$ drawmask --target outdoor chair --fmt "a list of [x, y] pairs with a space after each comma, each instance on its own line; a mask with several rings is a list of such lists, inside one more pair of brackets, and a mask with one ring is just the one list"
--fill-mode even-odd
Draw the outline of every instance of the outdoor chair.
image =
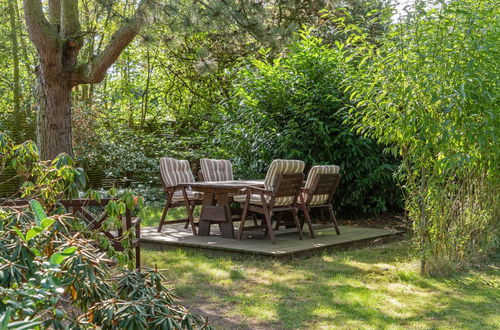
[[[304, 176], [303, 172], [304, 166], [304, 162], [297, 160], [274, 160], [271, 164], [266, 176], [264, 184], [264, 188], [252, 187], [246, 188], [246, 195], [234, 195], [234, 201], [239, 202], [243, 205], [243, 213], [241, 219], [238, 235], [238, 239], [242, 238], [243, 230], [265, 228], [274, 244], [276, 241], [272, 225], [273, 215], [279, 212], [290, 212], [292, 216], [298, 231], [299, 238], [303, 239], [302, 229], [297, 216], [298, 210], [298, 205], [297, 200], [300, 194]], [[253, 226], [245, 227], [245, 223], [248, 212], [260, 214], [264, 216], [263, 224], [259, 225], [255, 224]], [[304, 208], [304, 213], [309, 226], [311, 237], [315, 238], [307, 209]]]
[[339, 173], [339, 167], [335, 165], [322, 165], [320, 166], [313, 166], [309, 172], [304, 188], [302, 189], [302, 193], [299, 199], [299, 203], [305, 207], [301, 208], [308, 211], [314, 208], [326, 208], [328, 211], [330, 219], [334, 225], [337, 234], [340, 235], [340, 232], [337, 221], [333, 212], [332, 201], [339, 183], [341, 177]]
[[231, 162], [227, 160], [223, 160], [202, 158], [200, 161], [200, 165], [201, 169], [199, 172], [199, 181], [230, 181], [234, 180]]
[[203, 194], [200, 192], [194, 191], [189, 187], [179, 186], [180, 183], [188, 183], [195, 182], [188, 160], [179, 160], [171, 158], [160, 158], [160, 178], [166, 194], [166, 199], [165, 206], [160, 223], [158, 228], [158, 232], [161, 232], [163, 226], [166, 222], [167, 213], [170, 208], [185, 207], [187, 212], [187, 219], [181, 219], [168, 222], [173, 223], [185, 222], [185, 228], [188, 228], [189, 224], [191, 224], [193, 235], [197, 234], [193, 216], [193, 212], [196, 205], [201, 205]]

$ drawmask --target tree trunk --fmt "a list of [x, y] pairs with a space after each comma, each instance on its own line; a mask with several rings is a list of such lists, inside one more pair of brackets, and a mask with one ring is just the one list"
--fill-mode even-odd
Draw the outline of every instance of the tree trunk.
[[64, 152], [72, 155], [71, 112], [71, 88], [67, 82], [61, 81], [53, 83], [47, 83], [39, 76], [39, 87], [37, 126], [38, 145], [42, 159], [54, 159], [59, 154]]
[[[108, 69], [117, 59], [127, 45], [135, 38], [145, 21], [148, 0], [140, 0], [135, 15], [112, 35], [108, 44], [99, 54], [86, 63], [78, 63], [78, 54], [84, 42], [79, 20], [78, 1], [74, 0], [23, 0], [26, 26], [31, 40], [37, 50], [39, 62], [37, 67], [38, 85], [38, 101], [37, 133], [41, 159], [54, 159], [58, 154], [64, 152], [72, 156], [71, 115], [71, 100], [72, 88], [81, 84], [93, 84], [101, 82], [104, 78]], [[48, 20], [45, 14], [44, 3], [48, 5]]]
[[15, 12], [14, 6], [18, 6], [13, 0], [9, 0], [8, 3], [11, 33], [10, 36], [11, 40], [13, 64], [13, 98], [14, 110], [13, 117], [14, 137], [17, 143], [21, 143], [22, 137], [22, 118], [20, 102], [21, 102], [20, 84], [19, 61], [18, 32], [16, 21]]

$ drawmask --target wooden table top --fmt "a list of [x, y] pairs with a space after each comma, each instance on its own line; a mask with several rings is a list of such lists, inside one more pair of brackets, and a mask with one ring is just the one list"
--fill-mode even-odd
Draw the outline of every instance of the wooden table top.
[[202, 182], [182, 183], [178, 184], [182, 186], [190, 187], [197, 191], [206, 192], [233, 192], [249, 186], [264, 187], [264, 180], [234, 180], [232, 181], [206, 181]]

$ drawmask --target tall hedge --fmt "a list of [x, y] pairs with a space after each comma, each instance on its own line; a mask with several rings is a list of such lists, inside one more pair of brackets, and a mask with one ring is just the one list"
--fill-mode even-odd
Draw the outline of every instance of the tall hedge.
[[351, 126], [345, 123], [349, 115], [346, 106], [349, 96], [344, 93], [340, 85], [344, 77], [342, 66], [343, 51], [340, 45], [324, 45], [321, 39], [312, 35], [311, 30], [302, 30], [297, 38], [285, 51], [282, 57], [272, 60], [268, 58], [266, 51], [261, 51], [260, 56], [254, 58], [240, 71], [233, 103], [234, 110], [223, 132], [230, 136], [228, 149], [234, 151], [233, 160], [240, 175], [246, 177], [262, 176], [272, 160], [278, 158], [299, 159], [306, 162], [307, 169], [314, 165], [323, 164], [335, 164], [340, 166], [342, 177], [335, 204], [340, 216], [348, 216], [374, 214], [396, 209], [401, 206], [401, 196], [393, 175], [399, 163], [397, 159], [384, 153], [384, 148], [368, 138], [363, 137], [353, 132]]

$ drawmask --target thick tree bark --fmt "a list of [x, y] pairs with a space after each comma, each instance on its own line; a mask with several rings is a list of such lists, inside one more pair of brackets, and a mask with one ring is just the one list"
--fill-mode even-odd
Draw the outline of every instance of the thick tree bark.
[[78, 0], [48, 0], [49, 20], [45, 17], [41, 0], [24, 0], [26, 26], [31, 40], [37, 50], [39, 61], [37, 68], [38, 82], [38, 106], [37, 127], [38, 143], [42, 159], [54, 159], [58, 154], [64, 152], [72, 155], [71, 118], [71, 100], [72, 88], [80, 84], [93, 84], [102, 81], [106, 74], [108, 69], [116, 60], [127, 45], [135, 38], [144, 22], [147, 0], [141, 0], [134, 16], [123, 25], [112, 37], [108, 45], [89, 63], [78, 63], [78, 56], [83, 43], [83, 38], [80, 27], [78, 8]]
[[39, 75], [38, 80], [39, 87], [37, 125], [37, 129], [38, 145], [42, 159], [53, 159], [61, 153], [65, 153], [72, 154], [71, 104], [71, 89], [67, 80], [56, 83], [48, 83]]

